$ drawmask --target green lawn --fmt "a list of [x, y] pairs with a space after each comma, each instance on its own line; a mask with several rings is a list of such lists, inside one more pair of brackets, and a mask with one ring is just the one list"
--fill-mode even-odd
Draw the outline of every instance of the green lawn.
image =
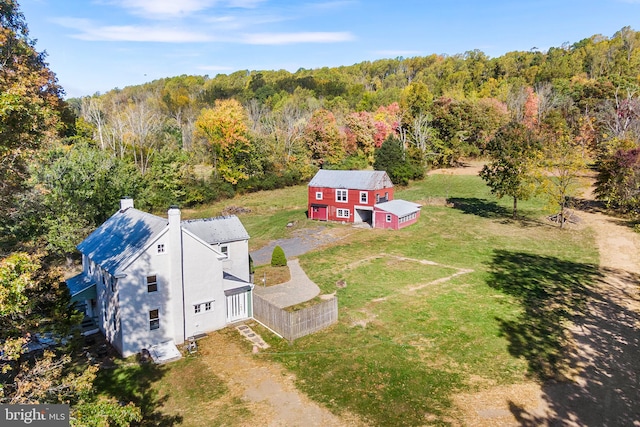
[[[451, 401], [455, 393], [479, 390], [483, 384], [513, 384], [529, 379], [562, 378], [567, 367], [564, 356], [568, 343], [565, 327], [572, 314], [580, 310], [585, 285], [598, 277], [596, 246], [590, 230], [561, 230], [544, 221], [543, 202], [536, 200], [520, 203], [520, 218], [511, 221], [511, 200], [495, 200], [479, 177], [436, 175], [397, 191], [396, 198], [426, 202], [440, 198], [444, 203], [423, 206], [419, 223], [399, 231], [355, 229], [336, 246], [299, 257], [303, 268], [325, 293], [338, 292], [340, 322], [331, 328], [295, 341], [292, 346], [263, 330], [259, 331], [272, 347], [256, 356], [279, 362], [297, 376], [299, 388], [335, 412], [348, 411], [356, 414], [372, 425], [447, 425], [457, 418]], [[252, 209], [252, 213], [239, 215], [252, 237], [251, 249], [291, 233], [286, 222], [298, 221], [293, 229], [318, 225], [305, 219], [306, 186], [239, 197], [205, 209], [186, 213], [187, 218], [216, 215], [228, 204]], [[154, 377], [155, 389], [178, 406], [191, 407], [225, 392], [218, 378], [202, 379], [208, 385], [195, 394], [181, 392], [170, 382], [195, 368], [188, 361], [166, 366], [164, 374]], [[344, 289], [335, 287], [340, 279], [348, 283]], [[228, 417], [233, 417], [233, 407], [227, 405]], [[224, 418], [217, 417], [215, 422], [224, 424]], [[330, 223], [329, 227], [349, 227]]]
[[[296, 341], [292, 347], [273, 338], [270, 342], [274, 347], [272, 357], [296, 373], [301, 389], [337, 412], [345, 409], [357, 413], [373, 425], [402, 425], [447, 424], [455, 415], [451, 409], [451, 398], [454, 393], [473, 390], [483, 383], [478, 377], [500, 384], [520, 382], [532, 376], [536, 378], [562, 377], [565, 366], [562, 356], [568, 344], [564, 327], [573, 310], [579, 309], [581, 284], [597, 276], [597, 253], [590, 231], [561, 230], [544, 222], [543, 202], [534, 200], [521, 204], [521, 219], [511, 221], [510, 200], [496, 201], [479, 178], [466, 176], [433, 176], [397, 193], [397, 197], [418, 201], [445, 196], [453, 206], [424, 206], [418, 223], [400, 231], [355, 229], [349, 240], [331, 248], [301, 256], [301, 264], [311, 278], [327, 293], [338, 291], [340, 320], [336, 327]], [[339, 290], [335, 285], [338, 280], [346, 281], [347, 287]], [[471, 271], [446, 279], [463, 270]]]

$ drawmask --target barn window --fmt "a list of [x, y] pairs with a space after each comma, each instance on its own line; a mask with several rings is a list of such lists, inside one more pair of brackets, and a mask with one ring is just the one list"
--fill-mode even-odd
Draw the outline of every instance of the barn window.
[[392, 215], [390, 214], [386, 214], [386, 222], [391, 222], [392, 219]]
[[336, 189], [336, 201], [341, 202], [347, 202], [348, 200], [348, 191], [345, 189]]
[[337, 209], [337, 217], [340, 218], [348, 218], [350, 217], [350, 213], [349, 209]]
[[316, 201], [317, 200], [322, 200], [323, 198], [323, 193], [321, 191], [317, 191], [315, 194]]
[[360, 203], [367, 204], [368, 202], [368, 192], [364, 191], [361, 191], [360, 194]]

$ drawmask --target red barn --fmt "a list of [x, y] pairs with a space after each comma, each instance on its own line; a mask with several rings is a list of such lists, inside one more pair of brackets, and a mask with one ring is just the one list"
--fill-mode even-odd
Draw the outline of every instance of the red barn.
[[394, 200], [394, 191], [393, 184], [385, 171], [362, 171], [320, 170], [308, 184], [308, 210], [310, 219], [329, 221], [340, 221], [354, 223], [367, 223], [375, 228], [401, 229], [418, 221], [420, 213], [420, 205], [402, 200]]
[[374, 204], [385, 202], [393, 199], [393, 184], [385, 171], [356, 171], [334, 170], [319, 170], [308, 185], [308, 210], [310, 219], [330, 221], [341, 221], [355, 223], [368, 223], [373, 225]]

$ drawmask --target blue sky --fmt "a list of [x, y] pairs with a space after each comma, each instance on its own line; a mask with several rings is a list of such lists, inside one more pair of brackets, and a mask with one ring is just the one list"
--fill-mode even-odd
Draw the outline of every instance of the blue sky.
[[423, 56], [434, 53], [453, 55], [478, 48], [492, 58], [514, 50], [546, 49], [578, 41], [597, 33], [609, 37], [626, 25], [640, 31], [640, 0], [487, 0], [483, 1], [461, 0], [314, 0], [304, 1], [266, 0], [18, 0], [38, 50], [48, 52], [47, 60], [69, 97], [83, 96], [181, 74], [210, 75], [227, 74], [240, 70], [268, 70], [331, 67], [385, 58]]

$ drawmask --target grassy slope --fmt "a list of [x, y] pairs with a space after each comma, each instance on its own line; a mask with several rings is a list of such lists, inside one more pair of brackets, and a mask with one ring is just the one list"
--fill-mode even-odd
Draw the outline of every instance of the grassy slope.
[[[581, 284], [595, 278], [597, 255], [590, 231], [560, 230], [542, 222], [542, 204], [537, 201], [521, 203], [523, 219], [510, 221], [509, 201], [496, 201], [477, 177], [436, 175], [397, 192], [397, 198], [419, 201], [447, 197], [453, 206], [424, 206], [419, 223], [400, 231], [355, 229], [340, 245], [300, 257], [302, 266], [326, 293], [336, 291], [335, 281], [346, 280], [347, 287], [339, 290], [340, 320], [334, 327], [296, 341], [292, 346], [261, 330], [273, 348], [258, 355], [278, 361], [296, 374], [301, 389], [336, 412], [347, 410], [359, 415], [371, 425], [404, 425], [447, 424], [456, 416], [451, 407], [451, 396], [459, 391], [476, 390], [490, 384], [516, 383], [529, 377], [546, 378], [561, 373], [566, 342], [563, 324], [580, 303]], [[205, 209], [185, 213], [185, 217], [204, 217], [219, 214], [225, 206], [234, 205], [252, 209], [252, 213], [240, 216], [252, 238], [252, 250], [293, 231], [285, 223], [298, 220], [296, 228], [318, 226], [305, 218], [307, 187], [303, 186], [239, 197]], [[240, 424], [246, 410], [240, 405], [237, 412], [219, 395], [225, 391], [218, 378], [203, 379], [216, 393], [180, 393], [180, 381], [189, 381], [197, 358], [166, 366], [164, 374], [146, 380], [159, 399], [171, 403], [168, 413], [184, 416], [186, 425]], [[227, 408], [214, 419], [188, 423], [188, 414], [205, 400]], [[473, 270], [437, 284], [432, 281], [447, 278], [463, 269]], [[414, 260], [427, 260], [435, 264], [422, 264]], [[129, 381], [139, 382], [134, 375]]]

